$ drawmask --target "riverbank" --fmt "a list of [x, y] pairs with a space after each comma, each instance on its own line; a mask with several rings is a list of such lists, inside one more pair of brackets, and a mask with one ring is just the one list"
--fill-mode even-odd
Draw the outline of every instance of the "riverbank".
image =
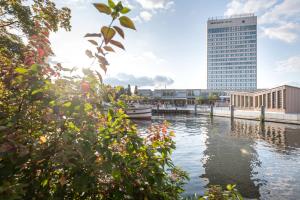
[[[215, 107], [214, 106], [212, 110], [209, 106], [198, 106], [191, 105], [183, 107], [166, 106], [156, 107], [152, 106], [152, 111], [153, 113], [162, 114], [189, 114], [206, 115], [210, 115], [224, 117], [229, 117], [233, 114], [234, 118], [240, 119], [244, 119], [260, 121], [261, 119], [261, 112], [259, 111], [241, 110], [235, 110], [232, 114], [230, 107]], [[273, 122], [280, 123], [293, 124], [300, 125], [300, 114], [294, 114], [278, 112], [265, 112], [264, 115], [264, 121], [267, 122]]]

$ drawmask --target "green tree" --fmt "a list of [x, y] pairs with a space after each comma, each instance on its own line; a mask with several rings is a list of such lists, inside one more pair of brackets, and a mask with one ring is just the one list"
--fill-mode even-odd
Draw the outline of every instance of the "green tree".
[[139, 87], [135, 86], [134, 91], [134, 95], [138, 95], [138, 88]]
[[127, 95], [130, 96], [132, 95], [131, 88], [130, 84], [128, 84], [127, 91]]
[[[141, 137], [135, 125], [129, 120], [124, 112], [125, 104], [116, 97], [117, 91], [112, 87], [104, 85], [98, 71], [83, 69], [83, 77], [72, 76], [72, 69], [64, 68], [61, 64], [51, 65], [47, 62], [47, 58], [53, 54], [49, 40], [49, 32], [54, 32], [60, 27], [69, 28], [69, 17], [60, 17], [56, 11], [67, 12], [57, 9], [52, 1], [41, 1], [35, 0], [28, 8], [28, 26], [33, 26], [34, 33], [29, 33], [31, 28], [24, 28], [24, 33], [28, 40], [28, 44], [24, 44], [20, 38], [18, 42], [21, 51], [17, 52], [10, 50], [10, 43], [5, 43], [1, 46], [0, 113], [0, 199], [151, 199], [179, 199], [187, 176], [183, 171], [175, 167], [171, 159], [171, 153], [175, 146], [173, 139], [174, 133], [167, 129], [167, 123], [153, 126], [149, 128], [148, 137]], [[110, 15], [113, 20], [118, 19], [122, 26], [132, 28], [133, 24], [131, 20], [123, 14], [130, 12], [128, 8], [122, 6], [121, 2], [116, 4], [109, 0], [108, 5], [100, 3], [95, 5], [99, 11]], [[106, 35], [108, 31], [103, 31], [99, 33], [105, 44], [111, 43], [113, 37]], [[112, 106], [106, 113], [102, 108], [102, 102], [110, 100]], [[8, 6], [12, 5], [25, 6], [23, 1], [4, 1]], [[6, 34], [9, 30], [9, 21], [2, 24], [1, 33]], [[19, 18], [16, 13], [11, 15], [12, 20]], [[15, 34], [10, 33], [11, 38], [19, 38]], [[101, 66], [103, 59], [97, 58]], [[105, 49], [103, 45], [95, 48]], [[91, 58], [95, 60], [94, 52]], [[61, 73], [67, 74], [61, 77]]]

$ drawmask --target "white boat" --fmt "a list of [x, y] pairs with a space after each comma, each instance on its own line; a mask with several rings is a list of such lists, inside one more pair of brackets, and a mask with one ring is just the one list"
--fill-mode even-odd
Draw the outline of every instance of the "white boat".
[[151, 119], [152, 117], [152, 108], [150, 106], [140, 105], [130, 105], [128, 106], [130, 107], [126, 108], [125, 113], [127, 114], [130, 119]]

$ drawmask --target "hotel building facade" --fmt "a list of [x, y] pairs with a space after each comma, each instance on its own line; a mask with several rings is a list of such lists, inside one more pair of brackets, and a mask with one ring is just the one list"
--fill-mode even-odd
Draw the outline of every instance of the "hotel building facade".
[[225, 18], [210, 18], [207, 22], [207, 88], [211, 90], [232, 91], [249, 91], [257, 89], [257, 17], [252, 14], [243, 14], [245, 15], [232, 16]]

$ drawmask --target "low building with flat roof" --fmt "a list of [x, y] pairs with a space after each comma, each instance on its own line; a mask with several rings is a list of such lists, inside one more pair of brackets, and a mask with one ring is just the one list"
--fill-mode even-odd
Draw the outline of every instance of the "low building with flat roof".
[[292, 86], [286, 85], [281, 86], [270, 89], [263, 90], [252, 92], [230, 92], [230, 104], [234, 106], [234, 107], [238, 109], [255, 110], [260, 110], [263, 105], [265, 107], [265, 111], [270, 112], [296, 113], [300, 113], [300, 88]]

